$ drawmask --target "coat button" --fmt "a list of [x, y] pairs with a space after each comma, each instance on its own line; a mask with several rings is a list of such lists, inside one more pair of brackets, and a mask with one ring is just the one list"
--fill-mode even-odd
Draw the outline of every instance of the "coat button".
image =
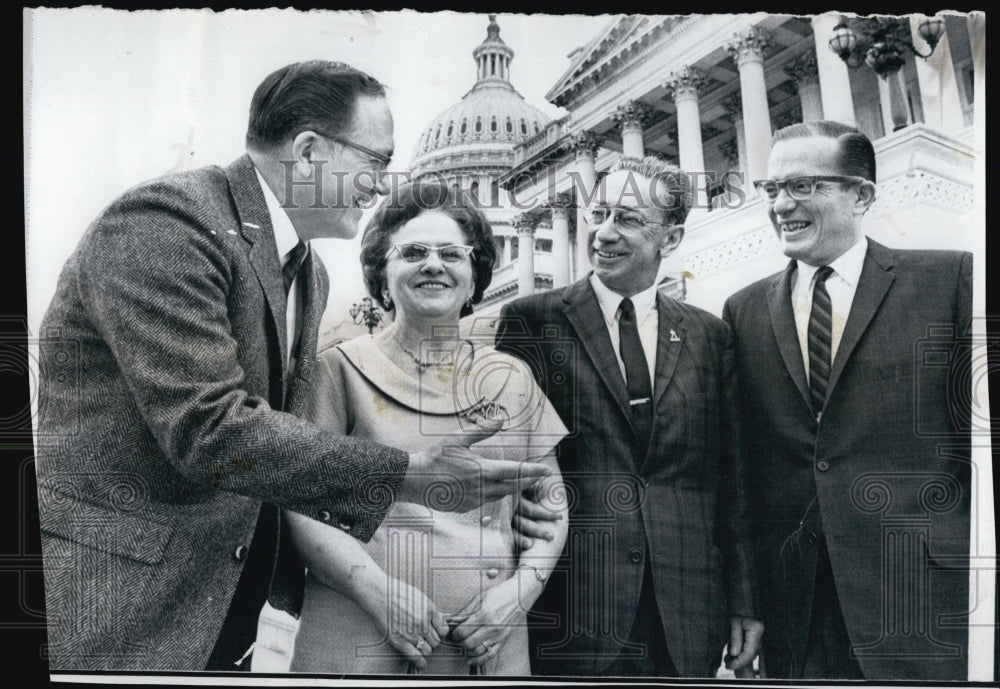
[[484, 515], [481, 519], [481, 524], [484, 526], [488, 526], [492, 523], [493, 519], [490, 515]]
[[633, 549], [630, 554], [630, 558], [631, 562], [637, 564], [641, 563], [643, 559], [643, 555], [641, 551], [637, 549]]
[[816, 468], [820, 471], [827, 471], [830, 467], [829, 461], [823, 460], [818, 460], [816, 463]]
[[486, 576], [491, 579], [497, 578], [499, 574], [499, 570], [496, 568], [489, 568], [486, 572]]
[[242, 562], [246, 560], [248, 549], [246, 545], [240, 545], [234, 550], [233, 555], [234, 560], [238, 562]]
[[324, 522], [328, 523], [332, 520], [332, 516], [329, 510], [321, 509], [318, 513], [319, 519]]
[[348, 532], [353, 529], [355, 524], [353, 520], [347, 517], [341, 517], [338, 522], [338, 526], [342, 531]]

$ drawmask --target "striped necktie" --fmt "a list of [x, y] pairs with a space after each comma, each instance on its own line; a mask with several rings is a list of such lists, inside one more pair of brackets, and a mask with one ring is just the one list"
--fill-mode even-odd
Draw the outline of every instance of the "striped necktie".
[[812, 306], [808, 327], [809, 379], [813, 411], [818, 414], [823, 410], [827, 395], [832, 362], [832, 309], [831, 300], [826, 288], [825, 283], [834, 270], [828, 266], [824, 266], [817, 271], [813, 294]]

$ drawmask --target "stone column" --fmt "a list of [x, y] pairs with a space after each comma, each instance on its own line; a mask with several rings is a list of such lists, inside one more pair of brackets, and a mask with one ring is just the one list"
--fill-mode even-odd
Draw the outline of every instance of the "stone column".
[[[921, 59], [915, 60], [924, 118], [926, 124], [950, 135], [954, 136], [965, 127], [961, 105], [962, 101], [955, 72], [947, 34], [944, 32], [933, 53], [926, 61]], [[931, 48], [918, 33], [919, 24], [927, 17], [915, 14], [910, 16], [910, 23], [913, 45], [920, 52], [926, 55]]]
[[502, 260], [501, 265], [505, 266], [510, 264], [512, 260], [512, 241], [510, 236], [505, 235], [501, 237], [503, 242], [502, 251]]
[[623, 156], [637, 158], [642, 158], [644, 153], [643, 128], [651, 112], [650, 106], [642, 101], [632, 100], [617, 107], [612, 117], [621, 130], [622, 136]]
[[785, 71], [795, 84], [799, 95], [803, 122], [815, 121], [824, 119], [823, 114], [822, 96], [819, 83], [817, 63], [814, 51], [810, 49], [805, 53], [792, 61], [785, 67]]
[[566, 191], [556, 195], [550, 205], [551, 218], [553, 235], [552, 244], [553, 285], [556, 288], [568, 285], [570, 281], [570, 259], [569, 224], [569, 212], [573, 205], [570, 195]]
[[824, 119], [838, 121], [853, 126], [857, 126], [848, 67], [829, 47], [829, 42], [832, 37], [833, 29], [840, 21], [840, 15], [831, 12], [813, 17], [811, 21], [814, 34], [817, 68]]
[[514, 218], [513, 223], [517, 230], [518, 236], [518, 264], [517, 268], [518, 282], [518, 296], [526, 296], [534, 293], [534, 248], [535, 240], [534, 231], [538, 221], [537, 217], [527, 213], [522, 213]]
[[905, 85], [903, 79], [902, 68], [877, 77], [883, 120], [883, 125], [885, 134], [900, 130], [913, 123], [908, 106], [905, 100]]
[[734, 35], [734, 39], [726, 47], [738, 66], [740, 78], [741, 103], [746, 134], [747, 160], [747, 174], [749, 179], [766, 178], [767, 162], [771, 144], [771, 131], [769, 110], [764, 72], [764, 50], [769, 44], [769, 39], [762, 30], [753, 25]]
[[588, 247], [589, 243], [589, 234], [584, 215], [586, 203], [593, 193], [596, 182], [595, 158], [601, 142], [600, 136], [588, 131], [576, 133], [572, 138], [570, 144], [575, 152], [577, 179], [573, 181], [577, 185], [576, 196], [578, 200], [576, 244], [576, 251], [578, 274], [582, 274], [590, 264]]
[[668, 96], [674, 101], [677, 111], [679, 163], [681, 169], [692, 175], [692, 180], [697, 184], [693, 208], [707, 208], [707, 192], [703, 185], [705, 168], [698, 97], [698, 91], [705, 83], [704, 74], [696, 67], [686, 66], [671, 74], [664, 86]]

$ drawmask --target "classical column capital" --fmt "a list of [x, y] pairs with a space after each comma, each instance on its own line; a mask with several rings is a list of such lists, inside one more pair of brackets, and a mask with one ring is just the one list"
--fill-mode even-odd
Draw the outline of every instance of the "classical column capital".
[[564, 191], [565, 192], [560, 192], [549, 198], [547, 206], [553, 209], [558, 209], [565, 210], [574, 207], [575, 205], [572, 194]]
[[801, 84], [818, 83], [818, 68], [815, 54], [811, 48], [809, 50], [791, 61], [784, 69], [785, 73], [793, 80], [797, 87]]
[[771, 42], [767, 32], [755, 26], [750, 26], [745, 29], [734, 34], [733, 40], [728, 43], [725, 47], [739, 67], [748, 62], [763, 62], [764, 52]]
[[602, 137], [593, 132], [587, 131], [582, 131], [574, 134], [570, 137], [569, 146], [576, 153], [577, 157], [587, 156], [592, 158], [596, 156], [597, 151], [603, 141]]
[[652, 109], [650, 105], [642, 101], [630, 100], [617, 107], [611, 117], [622, 130], [629, 127], [640, 128], [644, 126], [652, 113]]
[[721, 103], [731, 121], [735, 123], [737, 119], [742, 119], [743, 113], [742, 98], [740, 92], [738, 91], [722, 99]]
[[674, 101], [685, 98], [697, 98], [699, 89], [703, 87], [707, 80], [705, 74], [701, 69], [691, 66], [685, 66], [678, 70], [671, 73], [663, 85], [669, 98]]
[[532, 234], [539, 223], [539, 217], [535, 214], [526, 212], [517, 215], [513, 218], [512, 223], [519, 235], [528, 234]]

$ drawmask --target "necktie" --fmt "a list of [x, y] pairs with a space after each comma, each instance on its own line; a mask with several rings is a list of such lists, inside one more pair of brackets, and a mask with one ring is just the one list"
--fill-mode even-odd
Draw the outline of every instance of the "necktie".
[[286, 297], [288, 295], [291, 285], [301, 265], [307, 250], [307, 246], [300, 240], [290, 252], [288, 259], [282, 269], [282, 275]]
[[823, 409], [826, 398], [831, 368], [832, 336], [832, 309], [830, 297], [825, 286], [826, 281], [833, 271], [828, 265], [817, 270], [808, 330], [809, 379], [813, 411], [819, 414]]
[[652, 424], [652, 391], [648, 367], [639, 336], [635, 311], [631, 299], [622, 299], [620, 310], [619, 328], [620, 340], [620, 354], [625, 366], [627, 388], [632, 414], [633, 425], [640, 441], [643, 457], [646, 451]]

